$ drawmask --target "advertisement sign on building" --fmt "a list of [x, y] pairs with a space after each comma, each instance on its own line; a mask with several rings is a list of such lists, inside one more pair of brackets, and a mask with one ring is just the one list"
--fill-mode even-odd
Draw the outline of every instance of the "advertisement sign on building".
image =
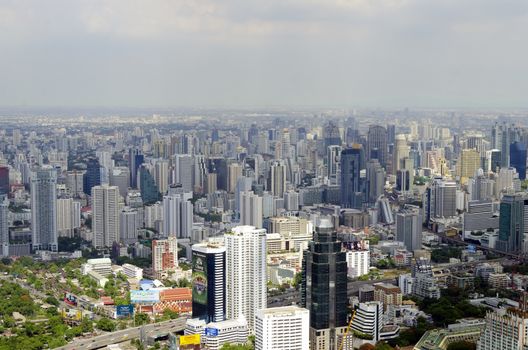
[[214, 328], [206, 328], [205, 331], [205, 335], [209, 337], [215, 337], [219, 335], [218, 329]]
[[65, 293], [64, 302], [70, 305], [77, 306], [77, 297], [74, 295], [70, 293], [67, 292]]
[[194, 254], [192, 264], [192, 297], [194, 302], [205, 305], [207, 304], [207, 263], [206, 256], [201, 254]]
[[159, 301], [159, 290], [131, 290], [130, 293], [130, 297], [131, 303], [135, 303], [133, 304], [140, 303], [138, 304], [145, 303], [155, 303]]
[[133, 315], [134, 309], [134, 308], [132, 304], [129, 304], [125, 305], [120, 305], [116, 306], [116, 313], [117, 317], [128, 317]]

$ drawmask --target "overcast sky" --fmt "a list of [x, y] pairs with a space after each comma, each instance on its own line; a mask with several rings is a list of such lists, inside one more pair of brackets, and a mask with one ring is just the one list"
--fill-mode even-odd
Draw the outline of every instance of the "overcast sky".
[[0, 106], [121, 106], [134, 107], [165, 106], [350, 106], [373, 107], [528, 107], [528, 0], [271, 0], [85, 0], [0, 0]]

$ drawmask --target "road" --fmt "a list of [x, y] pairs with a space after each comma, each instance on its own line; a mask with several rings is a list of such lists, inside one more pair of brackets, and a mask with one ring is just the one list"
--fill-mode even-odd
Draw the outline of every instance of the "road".
[[[102, 348], [112, 344], [116, 344], [138, 338], [140, 337], [140, 331], [142, 327], [134, 327], [123, 330], [113, 332], [90, 338], [76, 340], [69, 344], [56, 349], [63, 350], [79, 350], [88, 349], [93, 350]], [[184, 330], [187, 317], [181, 317], [181, 318], [143, 326], [147, 335], [147, 336], [162, 335], [171, 332], [180, 332]]]

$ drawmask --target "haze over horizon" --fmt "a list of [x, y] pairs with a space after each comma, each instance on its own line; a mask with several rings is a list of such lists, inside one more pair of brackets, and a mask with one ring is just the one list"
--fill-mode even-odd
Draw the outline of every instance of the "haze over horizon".
[[0, 106], [127, 107], [171, 106], [200, 107], [297, 106], [479, 108], [509, 108], [528, 107], [525, 94], [528, 89], [528, 49], [523, 38], [528, 17], [528, 2], [483, 0], [455, 1], [386, 0], [282, 1], [205, 0], [189, 1], [66, 1], [7, 0], [0, 4]]

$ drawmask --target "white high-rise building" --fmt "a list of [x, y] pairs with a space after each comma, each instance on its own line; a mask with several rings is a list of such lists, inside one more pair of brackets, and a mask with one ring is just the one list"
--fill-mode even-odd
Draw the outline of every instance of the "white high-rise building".
[[58, 251], [56, 205], [56, 189], [57, 175], [55, 170], [50, 166], [44, 166], [37, 169], [33, 172], [31, 180], [32, 232], [32, 250], [45, 250]]
[[267, 307], [267, 290], [266, 285], [267, 281], [266, 264], [266, 229], [258, 229], [253, 226], [239, 226], [234, 228], [231, 232], [224, 235], [226, 250], [227, 319], [234, 319], [242, 315], [246, 318], [250, 332], [254, 330], [255, 313], [256, 311]]
[[367, 243], [367, 248], [365, 249], [360, 248], [356, 249], [347, 250], [346, 256], [347, 266], [347, 276], [350, 278], [356, 278], [365, 275], [369, 274], [370, 264], [370, 252]]
[[80, 212], [81, 206], [79, 201], [75, 201], [71, 198], [62, 198], [57, 200], [57, 212], [57, 231], [59, 236], [68, 237], [73, 237], [75, 228], [80, 228]]
[[240, 225], [249, 225], [254, 226], [258, 228], [262, 228], [263, 210], [263, 204], [262, 197], [255, 194], [251, 191], [247, 192], [242, 192], [240, 198], [241, 198], [240, 209]]
[[119, 188], [116, 186], [101, 185], [92, 187], [92, 224], [93, 238], [92, 245], [97, 248], [107, 247], [111, 247], [114, 242], [119, 242], [120, 238], [119, 224], [120, 200]]
[[126, 207], [120, 212], [120, 225], [119, 223], [120, 231], [120, 241], [126, 244], [131, 244], [135, 243], [138, 239], [138, 228], [139, 230], [138, 221], [139, 214], [137, 209]]
[[174, 155], [174, 174], [175, 174], [174, 178], [176, 182], [182, 185], [184, 191], [188, 192], [193, 190], [193, 160], [192, 156], [188, 155]]
[[128, 190], [130, 186], [130, 172], [128, 167], [114, 167], [110, 173], [110, 177], [109, 181], [111, 186], [118, 186], [120, 194], [124, 199], [126, 197]]
[[171, 271], [178, 267], [178, 251], [177, 238], [174, 236], [170, 236], [165, 239], [161, 240], [152, 240], [152, 268], [156, 278], [166, 278], [169, 271]]
[[230, 163], [228, 167], [228, 174], [227, 191], [231, 193], [233, 193], [236, 191], [238, 179], [243, 176], [242, 175], [242, 167], [240, 164], [236, 163]]
[[8, 211], [9, 203], [8, 198], [0, 195], [0, 256], [4, 257], [9, 255], [9, 230], [8, 215], [9, 209]]
[[255, 325], [255, 350], [273, 350], [277, 349], [286, 350], [302, 350], [309, 349], [309, 310], [295, 306], [280, 307], [263, 309], [256, 312]]
[[495, 312], [489, 312], [486, 316], [486, 324], [484, 329], [481, 333], [480, 338], [477, 343], [477, 350], [497, 350], [495, 349], [522, 350], [528, 348], [528, 314], [524, 310], [517, 309], [505, 310], [503, 309]]
[[168, 236], [173, 235], [179, 238], [191, 238], [193, 221], [193, 204], [189, 201], [184, 193], [172, 193], [169, 189], [169, 195], [163, 196], [163, 235]]
[[169, 184], [169, 165], [167, 160], [161, 160], [161, 159], [156, 161], [154, 168], [154, 177], [155, 181], [160, 193], [163, 194], [167, 192]]

